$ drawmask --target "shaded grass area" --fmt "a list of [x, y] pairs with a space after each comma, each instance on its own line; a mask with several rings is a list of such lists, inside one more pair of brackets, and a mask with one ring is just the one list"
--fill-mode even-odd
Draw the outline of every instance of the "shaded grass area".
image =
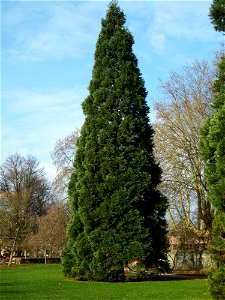
[[66, 299], [85, 300], [143, 300], [147, 299], [158, 300], [173, 300], [177, 299], [181, 300], [190, 299], [195, 300], [202, 299], [211, 299], [208, 292], [207, 281], [206, 279], [149, 281], [141, 282], [112, 283], [94, 282], [83, 282], [66, 280], [61, 272], [61, 268], [59, 264], [33, 264], [27, 265], [14, 266], [10, 268], [4, 267], [0, 268], [1, 274], [0, 299], [27, 299], [31, 300], [40, 299], [58, 299], [62, 300]]

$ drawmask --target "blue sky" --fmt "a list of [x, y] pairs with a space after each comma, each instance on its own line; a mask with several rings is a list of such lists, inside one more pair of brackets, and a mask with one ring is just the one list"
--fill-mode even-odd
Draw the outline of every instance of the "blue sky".
[[[55, 174], [50, 155], [56, 141], [66, 136], [74, 130], [81, 127], [84, 120], [81, 104], [88, 94], [87, 88], [91, 77], [95, 46], [101, 27], [101, 20], [105, 15], [109, 1], [1, 1], [1, 21], [2, 25], [1, 40], [1, 68], [2, 72], [1, 85], [1, 163], [9, 156], [17, 152], [22, 155], [33, 154], [45, 168], [51, 180]], [[207, 1], [119, 1], [119, 5], [124, 11], [127, 17], [126, 25], [134, 36], [135, 44], [133, 48], [139, 62], [139, 67], [143, 75], [148, 93], [147, 101], [153, 113], [153, 101], [159, 98], [160, 94], [157, 88], [159, 78], [166, 80], [170, 71], [178, 71], [185, 65], [195, 60], [207, 59], [211, 60], [223, 39], [222, 35], [215, 32], [208, 17], [209, 9], [211, 2]]]

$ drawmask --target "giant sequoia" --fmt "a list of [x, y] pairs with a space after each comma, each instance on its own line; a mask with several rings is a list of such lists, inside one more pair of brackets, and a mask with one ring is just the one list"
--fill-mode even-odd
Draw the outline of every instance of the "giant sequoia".
[[212, 246], [210, 247], [210, 251], [213, 255], [218, 268], [212, 269], [209, 275], [209, 281], [211, 293], [214, 299], [224, 299], [225, 295], [225, 215], [225, 134], [224, 136], [225, 128], [225, 56], [221, 56], [221, 61], [218, 66], [217, 79], [214, 83], [214, 100], [213, 105], [214, 111], [201, 130], [201, 152], [206, 165], [205, 169], [208, 181], [208, 197], [214, 207], [216, 212], [214, 217], [212, 229]]
[[[215, 214], [212, 226], [212, 245], [210, 250], [214, 257], [214, 259], [217, 264], [217, 268], [211, 270], [209, 274], [209, 283], [211, 294], [214, 299], [225, 299], [225, 133], [225, 56], [224, 51], [218, 66], [217, 73], [217, 77], [214, 83], [213, 97], [213, 113], [206, 122], [201, 131], [201, 152], [206, 166], [205, 170], [208, 180], [208, 197], [215, 209]], [[210, 16], [216, 30], [225, 34], [225, 0], [214, 0], [210, 9]]]
[[102, 28], [96, 46], [92, 79], [89, 86], [89, 94], [83, 103], [83, 108], [85, 119], [78, 142], [74, 165], [74, 171], [70, 180], [68, 190], [70, 202], [71, 216], [68, 231], [68, 241], [63, 254], [63, 270], [65, 275], [85, 280], [104, 280], [108, 281], [124, 279], [124, 268], [135, 260], [139, 262], [139, 266], [142, 271], [150, 267], [157, 267], [160, 261], [166, 260], [167, 246], [165, 213], [167, 206], [167, 200], [157, 189], [161, 176], [161, 169], [155, 161], [153, 151], [153, 131], [148, 118], [149, 109], [146, 100], [147, 94], [139, 68], [137, 59], [131, 49], [134, 42], [132, 35], [125, 27], [125, 16], [115, 1], [111, 1], [106, 17], [102, 22]]

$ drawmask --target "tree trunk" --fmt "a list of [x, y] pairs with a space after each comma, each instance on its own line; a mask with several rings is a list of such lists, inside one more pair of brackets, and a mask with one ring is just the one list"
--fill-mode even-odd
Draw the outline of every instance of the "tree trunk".
[[11, 248], [10, 255], [9, 264], [8, 262], [8, 266], [9, 268], [12, 264], [13, 254], [15, 250], [16, 242], [16, 237], [13, 242], [13, 244]]
[[47, 250], [45, 250], [45, 264], [47, 264]]

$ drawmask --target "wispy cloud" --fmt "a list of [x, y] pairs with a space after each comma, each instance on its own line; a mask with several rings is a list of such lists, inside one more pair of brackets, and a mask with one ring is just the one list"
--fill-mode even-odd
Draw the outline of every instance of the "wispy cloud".
[[2, 150], [2, 159], [4, 160], [9, 153], [14, 152], [19, 152], [23, 154], [32, 153], [43, 159], [46, 156], [52, 151], [55, 143], [59, 138], [63, 138], [73, 130], [81, 127], [84, 119], [82, 112], [81, 103], [84, 99], [87, 93], [83, 88], [75, 88], [71, 90], [58, 91], [50, 94], [37, 91], [19, 91], [8, 92], [4, 97], [5, 101], [3, 107], [3, 114], [2, 123], [3, 127], [2, 136], [2, 143], [4, 146]]
[[[129, 23], [135, 35], [137, 31], [137, 38], [143, 40], [143, 48], [148, 48], [149, 52], [153, 51], [154, 54], [160, 55], [173, 54], [167, 52], [173, 49], [173, 43], [177, 45], [178, 39], [182, 43], [186, 43], [190, 42], [195, 43], [216, 43], [220, 37], [216, 41], [215, 37], [215, 33], [208, 17], [210, 2], [206, 1], [203, 3], [194, 0], [192, 5], [189, 1], [173, 1], [163, 2], [155, 1], [153, 2], [136, 2], [129, 5], [125, 3], [123, 5], [128, 13], [128, 16], [131, 16]], [[135, 19], [135, 24], [131, 24], [134, 17]]]
[[[15, 2], [4, 4], [4, 13], [2, 21], [3, 40], [5, 36], [4, 49], [5, 53], [4, 57], [11, 61], [26, 61], [33, 60], [60, 59], [66, 57], [79, 57], [90, 51], [90, 45], [94, 45], [97, 37], [100, 25], [96, 20], [96, 17], [100, 17], [105, 8], [103, 4], [96, 8], [94, 3], [90, 4], [79, 2], [43, 2], [39, 1], [37, 2]], [[14, 43], [10, 43], [13, 39]]]
[[[100, 19], [104, 14], [107, 7], [107, 2], [103, 1], [96, 2], [74, 1], [32, 1], [28, 2], [24, 1], [13, 2], [3, 5], [2, 28], [4, 43], [4, 34], [7, 30], [7, 37], [3, 51], [6, 55], [2, 56], [12, 62], [17, 61], [26, 61], [33, 60], [35, 61], [61, 59], [67, 57], [79, 58], [85, 55], [93, 53], [98, 34], [101, 26]], [[157, 54], [165, 55], [171, 45], [171, 38], [181, 39], [184, 41], [191, 41], [206, 42], [215, 39], [210, 21], [207, 27], [205, 21], [208, 16], [209, 2], [193, 1], [193, 5], [190, 5], [190, 1], [166, 1], [162, 2], [150, 1], [130, 1], [132, 2], [121, 1], [121, 7], [124, 7], [127, 14], [129, 27], [133, 33], [143, 39], [147, 48]]]

